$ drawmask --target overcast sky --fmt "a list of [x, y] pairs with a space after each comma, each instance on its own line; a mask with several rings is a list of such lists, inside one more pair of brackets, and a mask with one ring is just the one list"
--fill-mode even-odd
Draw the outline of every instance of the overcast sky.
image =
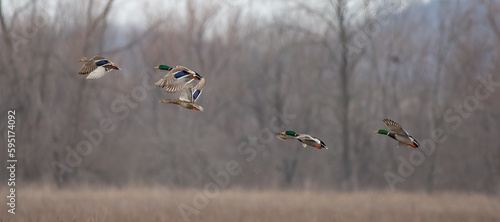
[[[142, 0], [138, 1], [122, 0], [116, 0], [113, 4], [113, 8], [110, 14], [110, 19], [119, 24], [129, 24], [134, 23], [139, 25], [145, 21], [147, 14], [143, 13], [145, 10], [154, 14], [159, 14], [163, 13], [161, 10], [166, 10], [164, 13], [168, 13], [169, 8], [178, 8], [182, 10], [186, 7], [184, 5], [186, 1], [174, 0]], [[290, 6], [296, 0], [213, 0], [216, 1], [221, 2], [222, 10], [230, 10], [236, 7], [244, 7], [244, 13], [252, 12], [255, 15], [265, 18], [269, 18], [274, 13], [287, 6]], [[32, 0], [2, 0], [2, 5], [3, 11], [8, 19], [13, 13], [13, 7], [17, 9]], [[60, 0], [43, 0], [43, 6], [46, 10], [47, 14], [52, 15], [56, 9], [57, 5]], [[321, 7], [321, 4], [325, 1], [319, 0], [311, 0], [306, 3]], [[97, 8], [99, 4], [104, 4], [104, 2], [98, 2], [94, 3]], [[348, 2], [355, 4], [356, 0], [352, 0]], [[191, 1], [198, 1], [201, 3], [205, 1], [197, 0], [188, 0]], [[428, 2], [430, 0], [415, 0], [418, 1]], [[408, 0], [401, 0], [404, 2]]]

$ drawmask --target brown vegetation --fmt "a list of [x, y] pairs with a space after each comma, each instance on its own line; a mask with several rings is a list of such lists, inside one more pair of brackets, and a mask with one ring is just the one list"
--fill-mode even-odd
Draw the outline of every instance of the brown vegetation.
[[[199, 214], [190, 216], [189, 221], [291, 221], [344, 221], [348, 222], [381, 221], [387, 222], [394, 221], [406, 221], [410, 222], [427, 221], [453, 222], [460, 221], [500, 221], [500, 202], [498, 198], [489, 197], [479, 194], [439, 193], [432, 195], [422, 193], [376, 192], [371, 191], [351, 193], [308, 191], [271, 191], [227, 190], [214, 197], [206, 208], [200, 210]], [[185, 221], [178, 208], [179, 204], [184, 203], [192, 206], [192, 199], [196, 192], [195, 190], [172, 190], [164, 188], [86, 189], [49, 189], [27, 188], [18, 191], [18, 202], [16, 215], [7, 214], [3, 209], [0, 215], [0, 221], [23, 222], [33, 221], [48, 222], [86, 221], [90, 222], [105, 221], [109, 222], [114, 221], [128, 222], [137, 221]], [[6, 190], [0, 190], [2, 194]]]

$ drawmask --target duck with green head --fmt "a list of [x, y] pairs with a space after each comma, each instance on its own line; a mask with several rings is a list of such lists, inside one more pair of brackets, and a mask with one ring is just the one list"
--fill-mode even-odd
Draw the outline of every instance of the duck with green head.
[[[181, 93], [179, 99], [165, 99], [160, 102], [166, 103], [170, 103], [179, 105], [185, 108], [194, 110], [203, 111], [203, 108], [195, 103], [201, 94], [206, 82], [206, 79], [197, 73], [187, 68], [180, 66], [173, 68], [166, 65], [160, 65], [154, 68], [169, 71], [162, 79], [158, 81], [155, 85], [166, 89], [165, 91], [170, 93], [174, 93], [180, 91]], [[195, 79], [200, 80], [196, 86], [193, 86], [192, 81]]]
[[[153, 68], [168, 71], [166, 75], [161, 79], [153, 85], [164, 88], [166, 92], [170, 93], [174, 93], [183, 90], [186, 85], [194, 80], [201, 81], [197, 83], [204, 86], [206, 79], [196, 72], [190, 69], [183, 66], [177, 66], [173, 68], [169, 66], [165, 65], [160, 65]], [[200, 91], [196, 94], [201, 94], [201, 89]], [[203, 87], [198, 87], [201, 88]]]
[[384, 119], [383, 121], [386, 126], [390, 129], [390, 132], [386, 130], [382, 129], [379, 130], [374, 132], [375, 133], [386, 135], [390, 137], [399, 142], [397, 146], [410, 146], [414, 148], [416, 148], [420, 146], [418, 142], [406, 131], [401, 127], [401, 125], [394, 121], [389, 119]]
[[304, 148], [308, 145], [319, 149], [328, 149], [328, 148], [325, 143], [316, 137], [306, 134], [298, 134], [294, 131], [285, 131], [280, 133], [276, 133], [276, 137], [277, 137], [282, 140], [286, 140], [295, 139], [299, 140], [302, 144]]

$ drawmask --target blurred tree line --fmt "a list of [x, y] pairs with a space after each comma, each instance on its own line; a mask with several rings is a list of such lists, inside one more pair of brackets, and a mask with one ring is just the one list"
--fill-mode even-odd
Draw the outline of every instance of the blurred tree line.
[[[500, 81], [498, 57], [500, 52], [500, 2], [483, 0], [437, 1], [361, 0], [357, 1], [340, 0], [283, 2], [278, 3], [217, 1], [210, 3], [199, 1], [180, 1], [174, 5], [150, 0], [129, 13], [145, 22], [125, 24], [112, 19], [122, 8], [123, 1], [1, 1], [0, 81], [1, 103], [0, 113], [5, 124], [8, 109], [17, 109], [17, 153], [20, 184], [55, 184], [61, 187], [76, 185], [162, 185], [174, 187], [199, 187], [212, 180], [209, 173], [222, 170], [231, 159], [241, 164], [242, 174], [231, 178], [230, 186], [256, 189], [277, 188], [360, 190], [389, 188], [386, 173], [391, 172], [400, 177], [395, 189], [433, 192], [441, 190], [475, 191], [497, 193], [500, 185], [500, 107], [498, 87], [491, 79]], [[165, 97], [175, 97], [151, 85], [165, 74], [152, 68], [160, 64], [188, 66], [206, 77], [208, 83], [198, 103], [206, 109], [203, 113], [158, 103]], [[422, 155], [410, 175], [401, 175], [402, 159], [411, 160], [414, 149], [396, 146], [397, 142], [371, 132], [385, 127], [382, 122], [385, 117], [401, 123], [419, 142], [432, 140], [437, 129], [441, 136], [432, 153]], [[82, 57], [106, 56], [123, 68], [94, 81], [88, 81], [76, 73], [82, 64], [75, 62]], [[329, 150], [304, 149], [298, 142], [281, 141], [269, 135], [273, 118], [276, 126], [319, 137], [329, 146]], [[250, 162], [246, 149], [258, 150]], [[2, 123], [1, 134], [6, 135], [7, 128]], [[1, 136], [0, 144], [6, 144], [6, 136]], [[7, 159], [5, 151], [0, 154], [2, 161]], [[2, 176], [7, 178], [7, 172], [2, 170]]]

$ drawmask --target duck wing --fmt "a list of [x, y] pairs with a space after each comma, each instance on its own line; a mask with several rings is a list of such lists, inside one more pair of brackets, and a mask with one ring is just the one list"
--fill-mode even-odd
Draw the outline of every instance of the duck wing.
[[85, 78], [89, 80], [95, 79], [98, 79], [104, 76], [107, 72], [111, 71], [111, 69], [105, 67], [99, 66], [91, 72], [90, 71], [89, 75]]
[[189, 83], [194, 79], [190, 78], [194, 75], [194, 72], [184, 67], [180, 66], [177, 66], [171, 70], [161, 79], [154, 84], [156, 86], [164, 88], [166, 92], [171, 93], [179, 92], [179, 91], [183, 90], [187, 83]]
[[194, 102], [198, 99], [201, 94], [203, 89], [205, 86], [206, 82], [206, 78], [203, 77], [198, 83], [192, 90], [193, 91], [192, 94], [193, 100]]
[[292, 136], [282, 133], [276, 133], [275, 136], [281, 140], [285, 140], [296, 139], [296, 137]]
[[394, 121], [389, 119], [384, 119], [383, 121], [386, 126], [392, 131], [395, 132], [400, 135], [403, 136], [409, 137], [409, 133], [404, 130], [401, 125]]

